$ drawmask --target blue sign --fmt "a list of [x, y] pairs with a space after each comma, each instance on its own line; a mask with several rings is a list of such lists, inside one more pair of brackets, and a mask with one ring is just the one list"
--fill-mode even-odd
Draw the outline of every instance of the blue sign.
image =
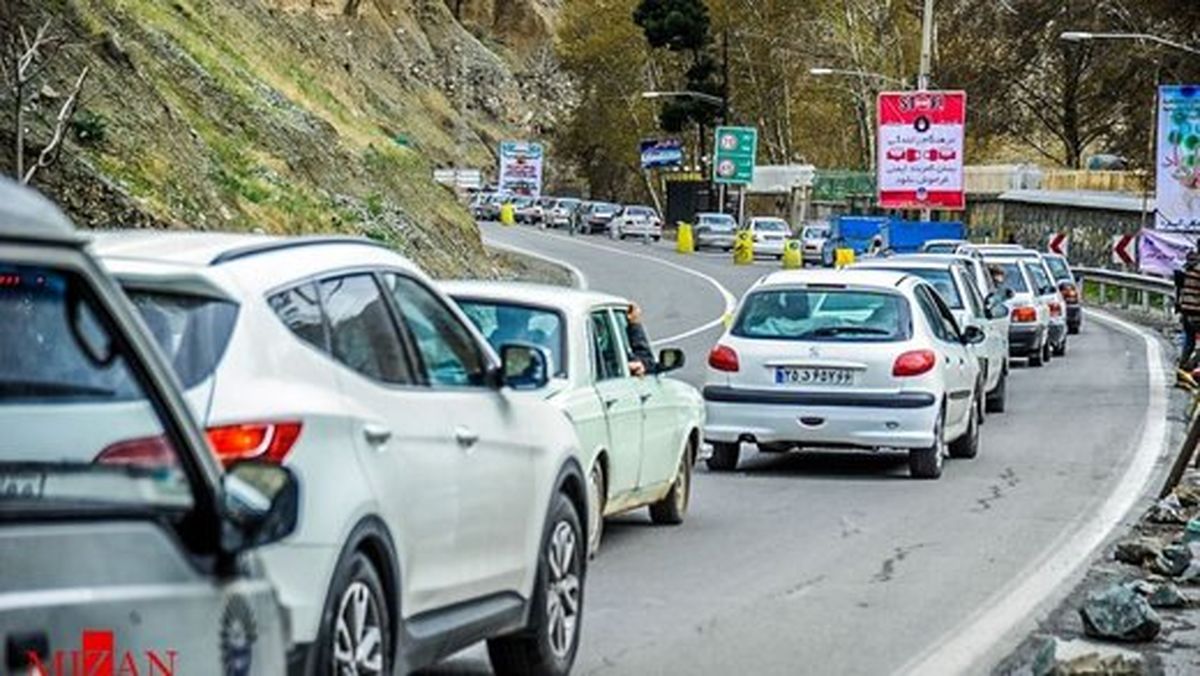
[[682, 141], [675, 139], [663, 139], [661, 140], [645, 140], [641, 142], [641, 165], [643, 169], [662, 167], [675, 167], [683, 164], [683, 156]]

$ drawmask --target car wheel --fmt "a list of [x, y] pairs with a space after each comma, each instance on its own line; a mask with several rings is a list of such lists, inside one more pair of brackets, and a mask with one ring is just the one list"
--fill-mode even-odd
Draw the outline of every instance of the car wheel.
[[653, 241], [657, 243], [661, 241], [662, 237], [661, 235], [656, 235], [652, 237]]
[[[954, 458], [967, 459], [977, 457], [980, 441], [980, 427], [981, 421], [980, 414], [981, 408], [977, 403], [973, 403], [968, 428], [964, 435], [949, 444], [949, 455]], [[980, 401], [977, 397], [976, 402]]]
[[1001, 374], [999, 381], [995, 390], [987, 396], [986, 407], [987, 411], [993, 413], [1001, 413], [1005, 412], [1006, 406], [1006, 395], [1008, 371], [1004, 369]]
[[1081, 329], [1081, 325], [1077, 324], [1068, 326], [1068, 334], [1075, 335], [1079, 334]]
[[1055, 351], [1053, 346], [1048, 339], [1047, 339], [1042, 348], [1042, 361], [1046, 364], [1051, 362]]
[[1067, 350], [1067, 339], [1065, 333], [1063, 338], [1053, 352], [1055, 357], [1062, 357], [1066, 356]]
[[317, 663], [317, 673], [390, 674], [392, 670], [391, 633], [390, 617], [381, 579], [374, 566], [364, 553], [355, 552], [335, 573], [318, 640], [319, 657]]
[[713, 471], [732, 471], [736, 469], [740, 452], [740, 443], [713, 443], [712, 454], [706, 459], [706, 464], [709, 469]]
[[684, 520], [690, 498], [692, 450], [690, 446], [682, 453], [674, 482], [666, 496], [660, 501], [649, 506], [650, 517], [653, 523], [663, 525], [680, 525]]
[[909, 468], [911, 477], [923, 479], [936, 479], [941, 476], [946, 451], [944, 437], [944, 411], [939, 413], [934, 426], [934, 441], [932, 447], [921, 449], [913, 449], [909, 451]]
[[1044, 362], [1043, 357], [1045, 351], [1041, 345], [1031, 350], [1028, 355], [1028, 364], [1032, 367], [1042, 367]]
[[603, 513], [606, 500], [606, 479], [603, 467], [598, 460], [590, 471], [588, 486], [589, 493], [588, 498], [588, 550], [589, 558], [595, 556], [600, 545], [604, 526], [604, 520]]
[[568, 498], [560, 493], [555, 495], [548, 527], [540, 550], [529, 624], [524, 630], [517, 634], [490, 639], [487, 644], [491, 664], [497, 676], [566, 676], [570, 671], [576, 656], [583, 605], [585, 570], [584, 562], [585, 550], [578, 514]]

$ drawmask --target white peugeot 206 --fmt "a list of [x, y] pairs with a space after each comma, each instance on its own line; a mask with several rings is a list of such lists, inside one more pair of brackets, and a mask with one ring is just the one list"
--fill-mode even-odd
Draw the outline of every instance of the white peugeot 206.
[[407, 259], [371, 241], [345, 238], [279, 238], [209, 233], [153, 233], [142, 231], [97, 236], [96, 250], [119, 280], [172, 365], [221, 462], [254, 459], [288, 466], [301, 479], [300, 517], [295, 534], [261, 551], [266, 568], [289, 612], [297, 648], [290, 657], [292, 671], [311, 674], [405, 674], [484, 638], [498, 674], [567, 674], [578, 646], [586, 556], [587, 486], [574, 429], [557, 408], [517, 392], [546, 384], [548, 356], [532, 345], [501, 345], [499, 358], [462, 313]]
[[795, 448], [888, 450], [907, 453], [912, 477], [939, 478], [945, 456], [973, 458], [979, 450], [980, 407], [975, 403], [983, 394], [978, 361], [968, 348], [984, 339], [983, 331], [973, 325], [960, 330], [951, 311], [927, 280], [899, 272], [855, 270], [778, 271], [762, 279], [743, 297], [731, 325], [710, 353], [707, 384], [703, 392], [708, 416], [703, 436], [714, 448], [708, 466], [715, 471], [736, 469], [741, 443], [755, 443], [764, 452], [784, 452]]
[[576, 428], [588, 469], [590, 551], [596, 552], [603, 528], [603, 518], [647, 506], [653, 523], [673, 525], [682, 523], [689, 505], [692, 467], [699, 450], [705, 405], [695, 388], [667, 375], [683, 366], [683, 352], [667, 347], [657, 356], [655, 372], [637, 376], [631, 373], [626, 311], [631, 306], [628, 300], [606, 294], [533, 284], [485, 282], [450, 282], [442, 285], [494, 346], [512, 342], [533, 344], [548, 350], [552, 362], [550, 383], [536, 392], [565, 412]]

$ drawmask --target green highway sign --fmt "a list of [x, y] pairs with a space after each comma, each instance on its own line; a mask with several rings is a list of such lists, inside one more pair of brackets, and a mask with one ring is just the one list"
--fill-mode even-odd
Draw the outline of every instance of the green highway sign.
[[758, 137], [756, 127], [727, 127], [717, 127], [715, 134], [713, 165], [713, 180], [718, 183], [735, 184], [750, 184], [753, 179]]

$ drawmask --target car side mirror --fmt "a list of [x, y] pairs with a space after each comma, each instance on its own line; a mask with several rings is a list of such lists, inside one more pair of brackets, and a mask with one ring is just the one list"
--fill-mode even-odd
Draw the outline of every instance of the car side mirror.
[[517, 390], [537, 390], [548, 384], [550, 376], [550, 357], [544, 349], [535, 345], [519, 343], [509, 343], [502, 346], [500, 351], [501, 361], [501, 371], [500, 385]]
[[664, 373], [677, 370], [683, 367], [685, 363], [685, 354], [680, 348], [665, 348], [660, 351], [658, 359], [658, 373]]
[[975, 325], [968, 325], [962, 332], [962, 341], [964, 345], [970, 345], [982, 343], [986, 339], [986, 335], [981, 328]]
[[228, 553], [236, 553], [280, 541], [294, 531], [298, 520], [299, 500], [299, 482], [289, 468], [263, 460], [249, 460], [235, 463], [222, 478], [222, 549]]

